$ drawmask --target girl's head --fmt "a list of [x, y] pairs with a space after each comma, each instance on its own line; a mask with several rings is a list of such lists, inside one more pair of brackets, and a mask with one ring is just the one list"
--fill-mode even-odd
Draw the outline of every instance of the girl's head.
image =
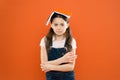
[[46, 48], [48, 52], [50, 48], [50, 47], [52, 43], [52, 39], [53, 35], [65, 35], [66, 39], [65, 47], [67, 47], [67, 50], [70, 51], [71, 51], [72, 47], [71, 45], [72, 37], [70, 30], [69, 23], [69, 16], [59, 13], [54, 12], [50, 17], [48, 20], [49, 20], [49, 21], [46, 23], [50, 23], [49, 22], [50, 21], [51, 25], [51, 27], [48, 34], [47, 33], [46, 40]]
[[50, 23], [51, 21], [51, 27], [53, 30], [55, 35], [62, 35], [66, 32], [66, 28], [67, 29], [69, 25], [68, 22], [68, 18], [66, 16], [59, 14], [55, 13], [51, 18]]

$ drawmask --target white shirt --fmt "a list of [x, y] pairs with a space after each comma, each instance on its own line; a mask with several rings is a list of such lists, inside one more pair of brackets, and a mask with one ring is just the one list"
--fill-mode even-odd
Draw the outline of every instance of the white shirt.
[[[52, 47], [56, 48], [60, 48], [64, 47], [65, 41], [65, 39], [57, 41], [53, 39], [52, 42], [53, 40], [52, 44]], [[72, 44], [72, 49], [78, 48], [76, 46], [76, 42], [74, 38], [72, 40], [71, 46]], [[40, 46], [43, 47], [45, 47], [45, 39], [44, 41], [45, 37], [43, 37], [40, 42]]]

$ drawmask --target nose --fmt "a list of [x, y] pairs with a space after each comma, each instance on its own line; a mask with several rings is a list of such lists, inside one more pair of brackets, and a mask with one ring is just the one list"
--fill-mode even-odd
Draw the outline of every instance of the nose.
[[61, 26], [59, 25], [58, 24], [57, 29], [61, 29]]

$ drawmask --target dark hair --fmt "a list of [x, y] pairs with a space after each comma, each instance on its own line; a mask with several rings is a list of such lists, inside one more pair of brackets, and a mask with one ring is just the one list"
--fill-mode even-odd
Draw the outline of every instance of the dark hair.
[[[66, 30], [65, 37], [66, 35], [65, 47], [67, 48], [67, 52], [71, 51], [72, 49], [72, 44], [71, 46], [72, 39], [71, 30], [70, 29], [70, 25]], [[48, 53], [50, 49], [50, 47], [52, 44], [52, 39], [54, 34], [55, 34], [52, 28], [51, 27], [47, 35], [46, 36], [45, 41], [45, 45], [47, 52]], [[51, 21], [51, 24], [55, 17], [56, 18], [61, 18], [67, 22], [68, 23], [69, 22], [67, 17], [63, 15], [56, 13], [51, 17], [50, 23]]]

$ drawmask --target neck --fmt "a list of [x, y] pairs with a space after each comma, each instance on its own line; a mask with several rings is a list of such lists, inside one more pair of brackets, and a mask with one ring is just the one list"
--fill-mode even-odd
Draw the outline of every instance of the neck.
[[65, 35], [55, 35], [54, 38], [55, 36], [55, 40], [63, 40], [65, 37]]

